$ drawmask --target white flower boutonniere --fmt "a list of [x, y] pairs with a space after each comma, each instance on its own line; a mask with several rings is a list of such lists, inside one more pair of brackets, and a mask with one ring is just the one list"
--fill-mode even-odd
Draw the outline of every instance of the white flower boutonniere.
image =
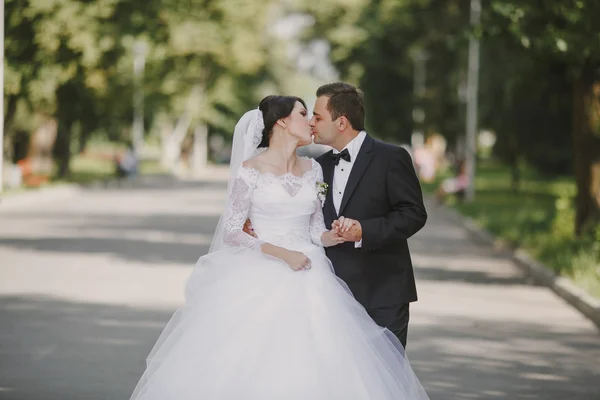
[[317, 196], [318, 198], [321, 202], [323, 208], [324, 204], [326, 197], [328, 188], [328, 184], [324, 182], [320, 181], [317, 181], [316, 184], [317, 192]]

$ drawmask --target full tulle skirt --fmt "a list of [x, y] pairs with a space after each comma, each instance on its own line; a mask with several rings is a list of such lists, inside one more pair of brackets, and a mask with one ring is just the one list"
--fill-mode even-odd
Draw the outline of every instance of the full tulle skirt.
[[283, 262], [249, 249], [223, 250], [202, 257], [186, 283], [186, 302], [174, 315], [165, 328], [147, 359], [147, 367], [131, 398], [137, 400], [210, 400], [214, 399], [291, 400], [328, 400], [337, 399], [378, 400], [427, 399], [427, 395], [412, 370], [398, 339], [386, 329], [377, 326], [358, 302], [352, 297], [344, 283], [335, 276], [322, 248], [310, 246], [303, 251], [312, 261], [312, 269], [294, 272]]

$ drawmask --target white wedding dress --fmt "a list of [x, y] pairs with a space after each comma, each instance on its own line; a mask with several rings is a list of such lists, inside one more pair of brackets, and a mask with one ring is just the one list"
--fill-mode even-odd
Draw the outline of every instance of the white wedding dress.
[[[391, 332], [376, 325], [363, 308], [352, 296], [343, 282], [336, 277], [319, 239], [325, 228], [315, 182], [323, 180], [320, 165], [313, 160], [313, 168], [302, 176], [262, 174], [252, 169], [240, 166], [225, 211], [224, 240], [229, 247], [201, 257], [186, 285], [186, 303], [171, 319], [148, 358], [147, 368], [131, 398], [138, 400], [384, 400], [423, 399], [428, 398], [405, 357], [403, 348]], [[261, 241], [302, 252], [310, 258], [313, 268], [295, 272], [281, 260], [265, 256], [260, 250]], [[244, 233], [241, 228], [249, 216], [260, 241]]]

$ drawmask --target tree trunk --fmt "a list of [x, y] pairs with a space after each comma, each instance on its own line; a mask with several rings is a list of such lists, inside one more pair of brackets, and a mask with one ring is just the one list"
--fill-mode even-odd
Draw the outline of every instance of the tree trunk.
[[600, 139], [598, 132], [600, 123], [594, 117], [594, 108], [599, 106], [598, 97], [598, 87], [594, 92], [594, 80], [593, 69], [587, 64], [576, 78], [573, 87], [573, 117], [574, 169], [577, 188], [575, 230], [577, 237], [594, 229], [600, 218]]
[[57, 134], [53, 149], [53, 155], [57, 164], [57, 178], [64, 178], [70, 176], [70, 163], [72, 155], [71, 146], [73, 139], [73, 129], [76, 122], [81, 120], [82, 114], [83, 101], [81, 77], [81, 71], [79, 71], [77, 78], [65, 83], [57, 89], [56, 96], [57, 108], [55, 118], [57, 122]]
[[66, 178], [70, 173], [71, 147], [72, 136], [73, 120], [67, 109], [62, 107], [62, 103], [59, 103], [56, 116], [57, 126], [57, 134], [52, 151], [54, 159], [57, 164], [57, 169], [56, 176], [59, 178]]
[[16, 96], [8, 96], [6, 104], [6, 111], [4, 117], [4, 126], [3, 133], [4, 137], [8, 142], [8, 148], [10, 153], [5, 155], [7, 155], [7, 159], [12, 161], [13, 163], [17, 161], [15, 155], [15, 143], [18, 138], [17, 134], [11, 128], [14, 117], [16, 113], [18, 97]]
[[7, 98], [7, 102], [6, 111], [4, 119], [4, 132], [8, 132], [13, 120], [16, 113], [18, 98], [17, 96], [8, 96]]
[[70, 173], [71, 148], [72, 132], [72, 125], [63, 121], [59, 121], [57, 135], [53, 150], [53, 154], [57, 163], [57, 178], [66, 178]]
[[518, 193], [520, 188], [521, 177], [521, 173], [519, 165], [519, 160], [520, 158], [516, 153], [509, 156], [509, 163], [511, 174], [511, 189], [514, 194]]
[[78, 153], [80, 154], [85, 152], [87, 145], [89, 139], [91, 135], [87, 132], [86, 128], [87, 128], [83, 123], [81, 129], [79, 133], [78, 148]]

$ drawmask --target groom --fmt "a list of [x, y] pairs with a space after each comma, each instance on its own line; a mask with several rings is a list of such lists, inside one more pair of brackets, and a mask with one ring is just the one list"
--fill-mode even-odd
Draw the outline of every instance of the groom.
[[407, 240], [424, 226], [427, 216], [423, 203], [421, 189], [409, 154], [402, 148], [372, 138], [364, 130], [365, 107], [362, 92], [350, 84], [337, 82], [321, 86], [317, 91], [317, 98], [310, 124], [312, 128], [315, 143], [331, 146], [332, 150], [316, 158], [322, 167], [325, 182], [329, 185], [323, 209], [326, 227], [330, 229], [332, 224], [340, 226], [348, 218], [356, 221], [352, 229], [342, 234], [348, 241], [339, 245], [326, 248], [326, 252], [334, 267], [336, 274], [347, 284], [357, 300], [362, 304], [377, 324], [392, 331], [406, 348], [409, 317], [409, 303], [417, 300], [415, 281]]

